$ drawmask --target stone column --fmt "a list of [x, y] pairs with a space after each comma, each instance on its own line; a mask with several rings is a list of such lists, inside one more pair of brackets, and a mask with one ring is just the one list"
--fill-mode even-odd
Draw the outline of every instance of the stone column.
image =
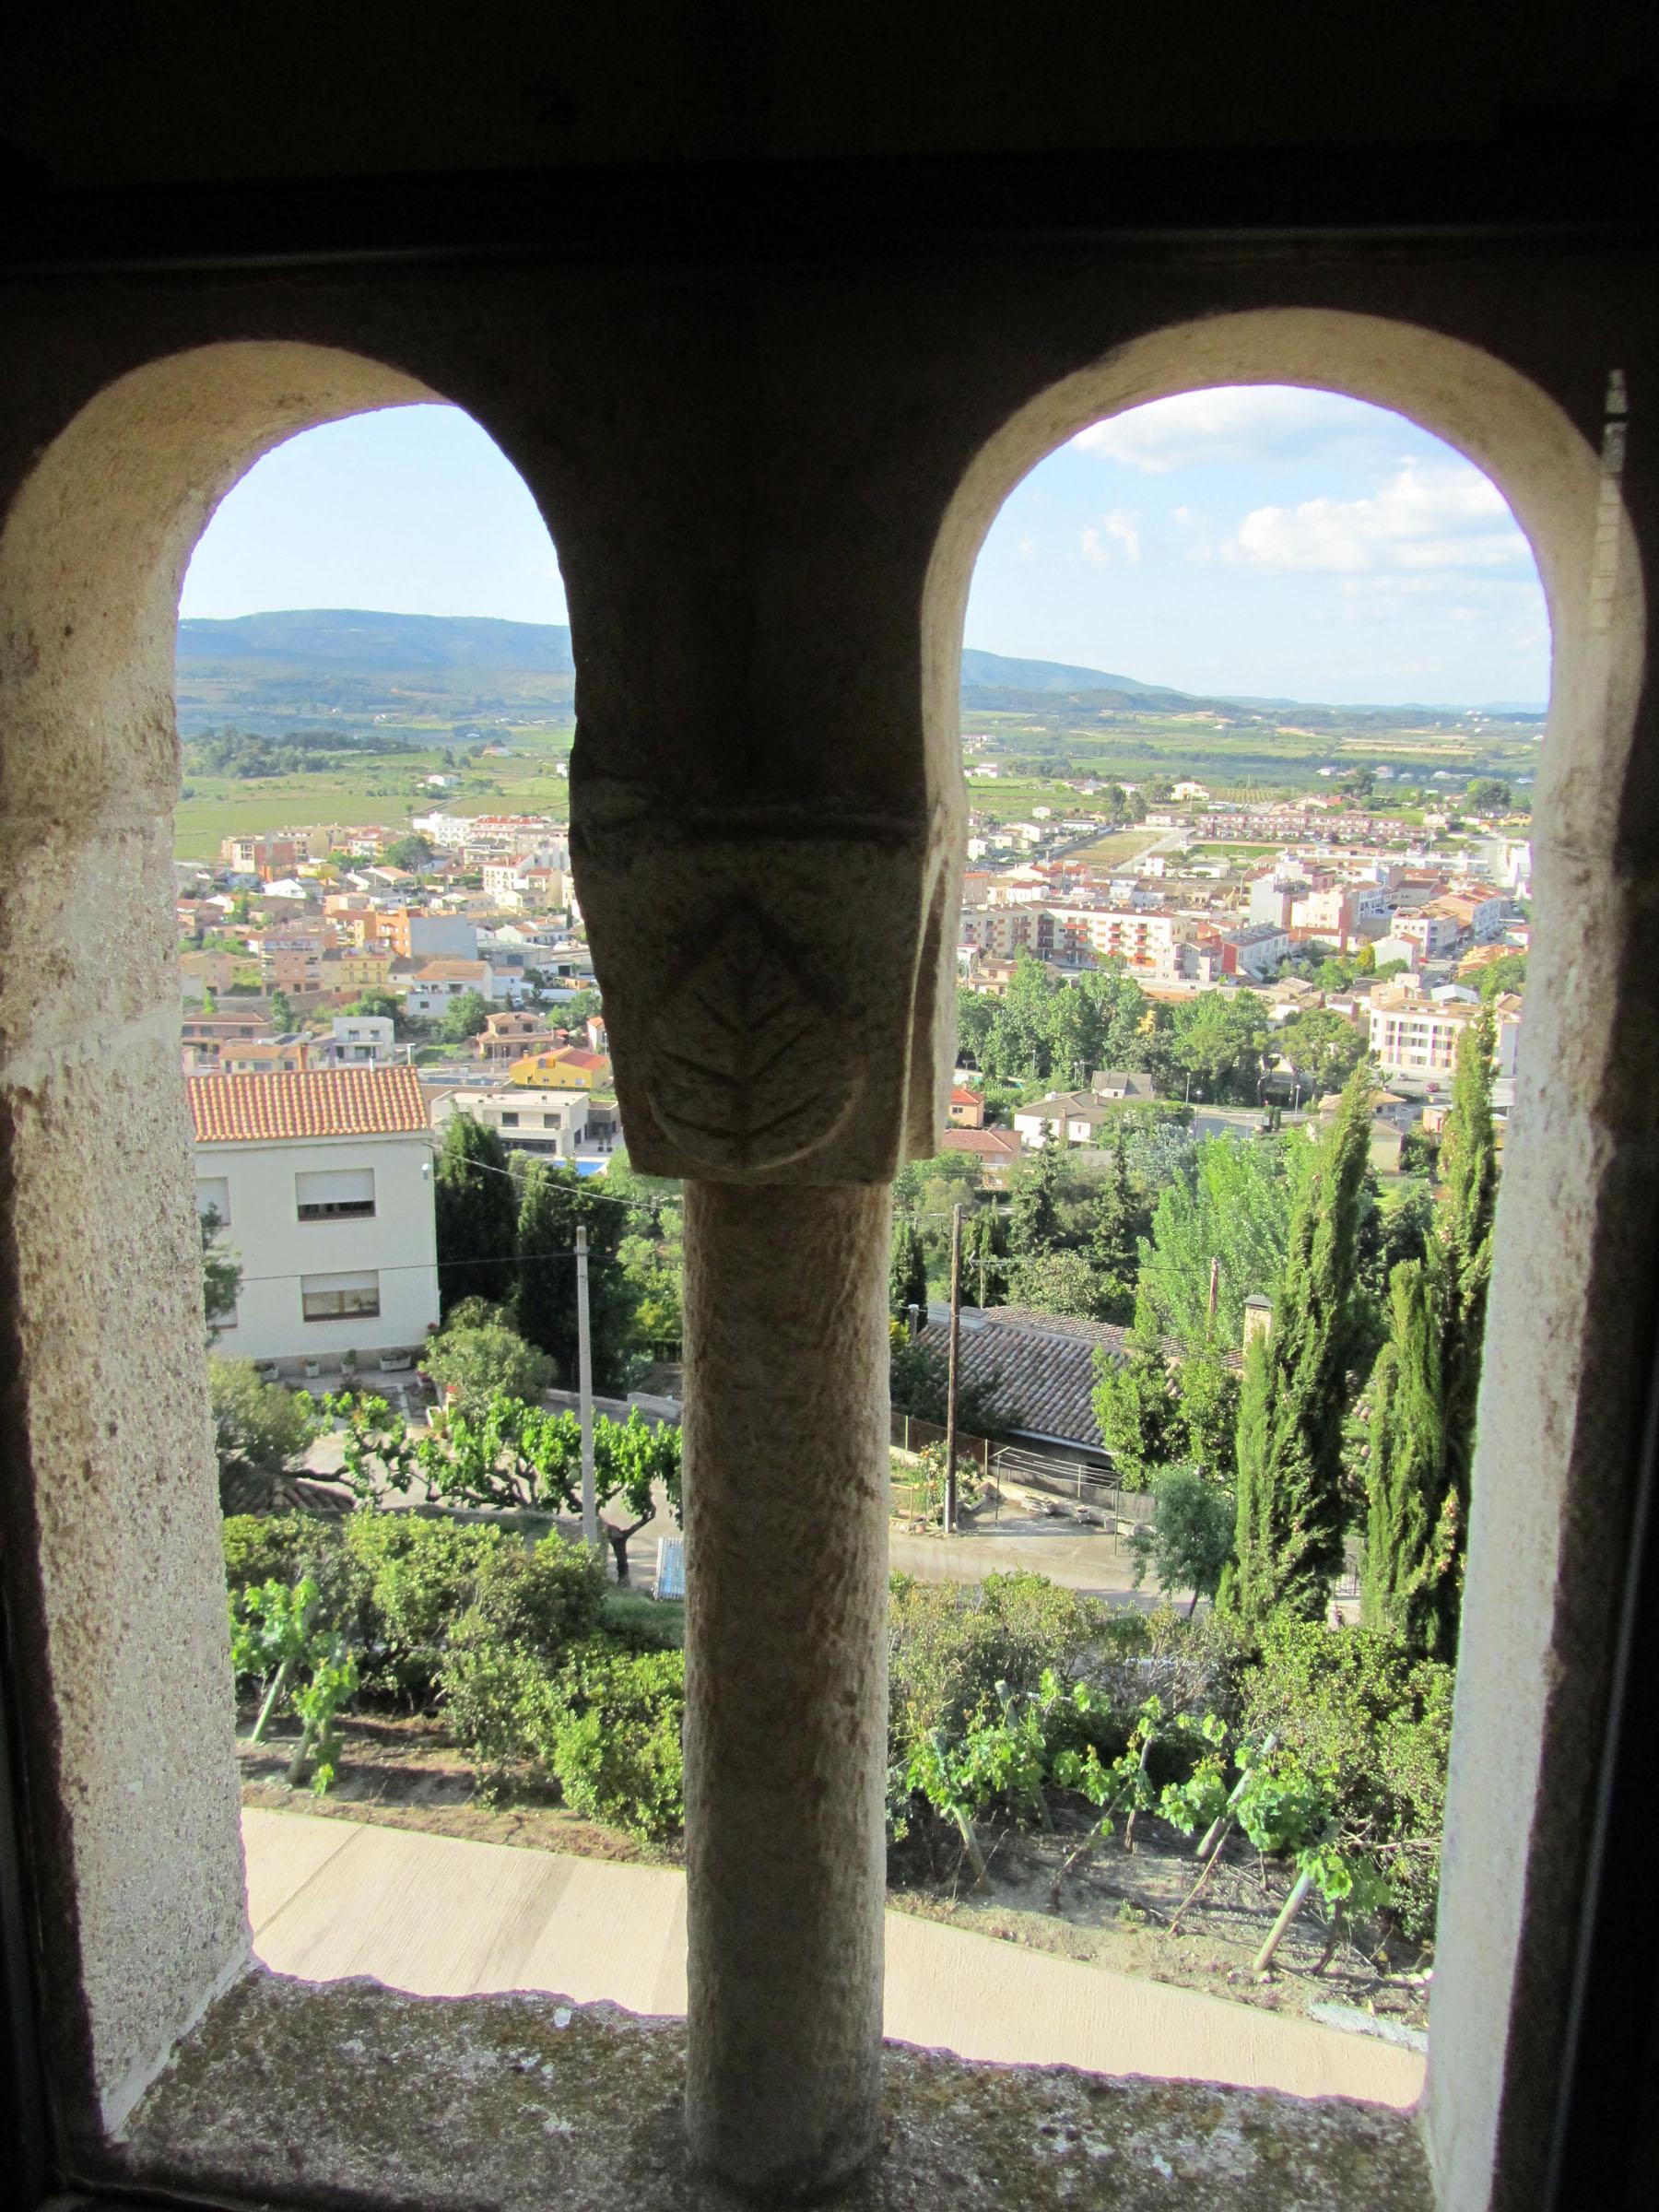
[[693, 2157], [746, 2191], [777, 2202], [829, 2187], [868, 2157], [877, 2139], [885, 1865], [888, 1185], [741, 1186], [693, 1181], [687, 1189], [685, 1498], [688, 1568], [686, 1731], [689, 2012], [688, 2132]]

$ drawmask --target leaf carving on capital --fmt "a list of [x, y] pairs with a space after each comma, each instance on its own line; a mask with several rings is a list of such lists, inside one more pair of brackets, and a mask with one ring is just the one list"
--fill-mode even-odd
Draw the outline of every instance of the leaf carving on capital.
[[652, 1110], [663, 1133], [691, 1160], [727, 1172], [775, 1168], [807, 1156], [827, 1142], [847, 1116], [863, 1077], [851, 1027], [780, 928], [750, 902], [743, 900], [712, 922], [704, 948], [682, 973], [657, 1020], [647, 1088]]

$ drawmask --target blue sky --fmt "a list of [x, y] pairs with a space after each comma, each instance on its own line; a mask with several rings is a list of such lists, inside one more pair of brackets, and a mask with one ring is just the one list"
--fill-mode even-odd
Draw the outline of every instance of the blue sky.
[[[1496, 488], [1455, 452], [1402, 418], [1334, 394], [1275, 385], [1190, 394], [1148, 405], [1082, 431], [1017, 486], [989, 533], [972, 580], [965, 641], [994, 653], [1077, 663], [1198, 692], [1281, 695], [1333, 702], [1545, 703], [1549, 629], [1531, 551]], [[227, 497], [199, 545], [183, 589], [182, 614], [220, 617], [281, 607], [348, 606], [562, 623], [567, 615], [552, 547], [526, 488], [487, 435], [456, 409], [424, 406], [360, 417], [297, 437], [258, 464]]]

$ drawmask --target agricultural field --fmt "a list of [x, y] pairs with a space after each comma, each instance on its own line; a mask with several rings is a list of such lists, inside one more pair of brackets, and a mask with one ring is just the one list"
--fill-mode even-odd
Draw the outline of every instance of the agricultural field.
[[[530, 725], [500, 732], [502, 750], [474, 759], [454, 746], [449, 732], [408, 724], [382, 732], [411, 749], [370, 754], [328, 756], [329, 764], [313, 771], [252, 778], [206, 773], [192, 764], [193, 744], [186, 738], [182, 796], [175, 814], [175, 851], [181, 859], [216, 857], [222, 839], [303, 822], [333, 822], [343, 826], [399, 825], [437, 805], [464, 815], [486, 812], [539, 812], [562, 821], [569, 812], [569, 782], [557, 771], [569, 758], [571, 732], [568, 724]], [[423, 779], [438, 772], [459, 772], [462, 784], [446, 793], [427, 786]]]
[[1130, 864], [1160, 841], [1165, 832], [1134, 830], [1108, 833], [1078, 851], [1073, 857], [1098, 867], [1118, 867]]

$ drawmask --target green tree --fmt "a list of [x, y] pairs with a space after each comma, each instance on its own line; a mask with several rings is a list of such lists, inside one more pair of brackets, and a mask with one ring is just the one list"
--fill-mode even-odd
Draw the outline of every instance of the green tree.
[[893, 1221], [889, 1271], [889, 1313], [894, 1320], [903, 1322], [912, 1304], [919, 1308], [925, 1318], [928, 1300], [926, 1259], [920, 1232], [912, 1214], [896, 1214]]
[[1102, 1345], [1096, 1349], [1093, 1407], [1102, 1443], [1125, 1482], [1141, 1488], [1175, 1455], [1181, 1433], [1167, 1351], [1151, 1312], [1143, 1300], [1124, 1357], [1119, 1358]]
[[1241, 1339], [1244, 1300], [1253, 1293], [1271, 1295], [1280, 1277], [1296, 1196], [1312, 1166], [1312, 1147], [1295, 1132], [1283, 1138], [1218, 1136], [1193, 1145], [1160, 1193], [1152, 1216], [1150, 1241], [1142, 1241], [1139, 1288], [1152, 1305], [1159, 1329], [1193, 1350], [1210, 1338], [1209, 1297], [1212, 1262], [1217, 1263], [1217, 1312], [1213, 1327], [1226, 1344], [1236, 1347]]
[[625, 1386], [632, 1353], [633, 1326], [642, 1288], [620, 1257], [620, 1246], [631, 1229], [629, 1209], [569, 1167], [531, 1159], [524, 1164], [517, 1223], [515, 1322], [525, 1337], [553, 1358], [560, 1384], [574, 1388], [578, 1374], [579, 1333], [574, 1252], [578, 1227], [587, 1230], [591, 1359], [595, 1387], [608, 1389]]
[[1238, 1371], [1222, 1354], [1219, 1344], [1212, 1341], [1182, 1359], [1177, 1378], [1177, 1417], [1184, 1440], [1185, 1455], [1206, 1477], [1228, 1483], [1233, 1477], [1241, 1386]]
[[1524, 993], [1529, 956], [1521, 952], [1510, 952], [1500, 956], [1479, 971], [1477, 987], [1482, 1000], [1488, 1005], [1499, 995], [1509, 993]]
[[1007, 1274], [1006, 1215], [994, 1200], [968, 1211], [964, 1220], [961, 1260], [963, 1297], [986, 1309], [1004, 1303]]
[[1472, 779], [1466, 788], [1466, 803], [1471, 810], [1477, 814], [1508, 813], [1512, 804], [1512, 785], [1506, 781], [1499, 778], [1487, 777]]
[[518, 1242], [519, 1200], [500, 1136], [467, 1114], [456, 1113], [446, 1123], [435, 1166], [435, 1215], [441, 1312], [446, 1314], [457, 1300], [473, 1295], [503, 1304], [514, 1291]]
[[1253, 1102], [1257, 1098], [1262, 1053], [1267, 1041], [1268, 1024], [1260, 1002], [1251, 994], [1230, 994], [1207, 991], [1180, 1006], [1174, 1014], [1171, 1056], [1174, 1068], [1192, 1078], [1198, 1093], [1213, 1101], [1230, 1096]]
[[1127, 1324], [1133, 1316], [1139, 1265], [1139, 1241], [1150, 1228], [1151, 1211], [1137, 1194], [1129, 1173], [1127, 1133], [1120, 1122], [1115, 1135], [1112, 1172], [1094, 1198], [1088, 1227], [1087, 1250], [1098, 1281], [1100, 1316], [1110, 1321]]
[[212, 1359], [208, 1363], [209, 1396], [214, 1421], [222, 1503], [230, 1484], [252, 1482], [258, 1490], [260, 1510], [268, 1510], [281, 1477], [298, 1465], [318, 1432], [319, 1424], [308, 1396], [263, 1381], [252, 1361]]
[[1290, 1063], [1305, 1090], [1316, 1096], [1341, 1088], [1366, 1055], [1366, 1045], [1358, 1029], [1342, 1016], [1324, 1009], [1312, 1009], [1287, 1019], [1277, 1035], [1277, 1051]]
[[1013, 1264], [1008, 1284], [1008, 1303], [1053, 1315], [1096, 1321], [1105, 1318], [1103, 1287], [1084, 1253], [1075, 1250], [1041, 1249]]
[[438, 1033], [443, 1041], [463, 1042], [481, 1033], [486, 1026], [490, 1013], [489, 1002], [478, 991], [466, 991], [452, 999], [440, 1020]]
[[280, 1034], [289, 1031], [293, 1025], [293, 1008], [288, 995], [279, 988], [272, 991], [269, 997], [269, 1013], [274, 1029]]
[[1447, 1532], [1433, 1653], [1448, 1659], [1455, 1645], [1462, 1593], [1462, 1563], [1469, 1536], [1469, 1476], [1476, 1453], [1476, 1419], [1491, 1276], [1493, 1218], [1498, 1207], [1498, 1148], [1491, 1114], [1493, 1078], [1493, 1015], [1483, 1006], [1458, 1041], [1458, 1068], [1451, 1084], [1451, 1108], [1440, 1144], [1440, 1172], [1445, 1191], [1437, 1212], [1433, 1263], [1440, 1277], [1440, 1385], [1444, 1394], [1444, 1436], [1447, 1440]]
[[1016, 1264], [1053, 1248], [1059, 1240], [1063, 1167], [1060, 1147], [1051, 1129], [1036, 1153], [1018, 1169], [1013, 1180], [1008, 1222], [1008, 1249]]
[[456, 1387], [463, 1405], [470, 1408], [500, 1395], [535, 1404], [553, 1382], [553, 1361], [512, 1328], [498, 1324], [445, 1329], [429, 1347], [424, 1361], [425, 1371], [441, 1388]]
[[1457, 1495], [1449, 1483], [1441, 1354], [1441, 1270], [1437, 1263], [1405, 1262], [1394, 1269], [1390, 1282], [1389, 1335], [1372, 1372], [1367, 1469], [1368, 1516], [1362, 1586], [1365, 1625], [1424, 1655], [1450, 1658], [1447, 1627], [1454, 1637], [1461, 1547]]
[[344, 1015], [385, 1018], [398, 1021], [402, 1013], [401, 1002], [386, 990], [371, 989], [362, 993], [359, 997], [341, 1009]]
[[216, 1324], [234, 1314], [242, 1279], [242, 1267], [229, 1253], [218, 1248], [216, 1241], [224, 1224], [217, 1207], [210, 1205], [201, 1212], [199, 1222], [204, 1288], [204, 1305], [209, 1347], [215, 1340]]
[[1236, 1560], [1222, 1592], [1223, 1599], [1249, 1623], [1257, 1626], [1280, 1608], [1320, 1620], [1342, 1559], [1345, 1518], [1342, 1457], [1349, 1370], [1359, 1329], [1359, 1238], [1371, 1124], [1371, 1078], [1363, 1066], [1349, 1078], [1334, 1124], [1321, 1138], [1291, 1221], [1286, 1260], [1269, 1335], [1253, 1337], [1246, 1356], [1237, 1439]]
[[429, 866], [433, 859], [433, 847], [423, 834], [411, 831], [389, 842], [383, 850], [382, 858], [386, 864], [416, 874]]
[[1136, 1564], [1133, 1585], [1139, 1589], [1149, 1569], [1162, 1592], [1192, 1591], [1189, 1617], [1203, 1595], [1214, 1598], [1232, 1550], [1236, 1509], [1232, 1492], [1215, 1487], [1189, 1467], [1172, 1466], [1155, 1473], [1151, 1484], [1156, 1514], [1151, 1524], [1138, 1524], [1130, 1535], [1130, 1548]]

